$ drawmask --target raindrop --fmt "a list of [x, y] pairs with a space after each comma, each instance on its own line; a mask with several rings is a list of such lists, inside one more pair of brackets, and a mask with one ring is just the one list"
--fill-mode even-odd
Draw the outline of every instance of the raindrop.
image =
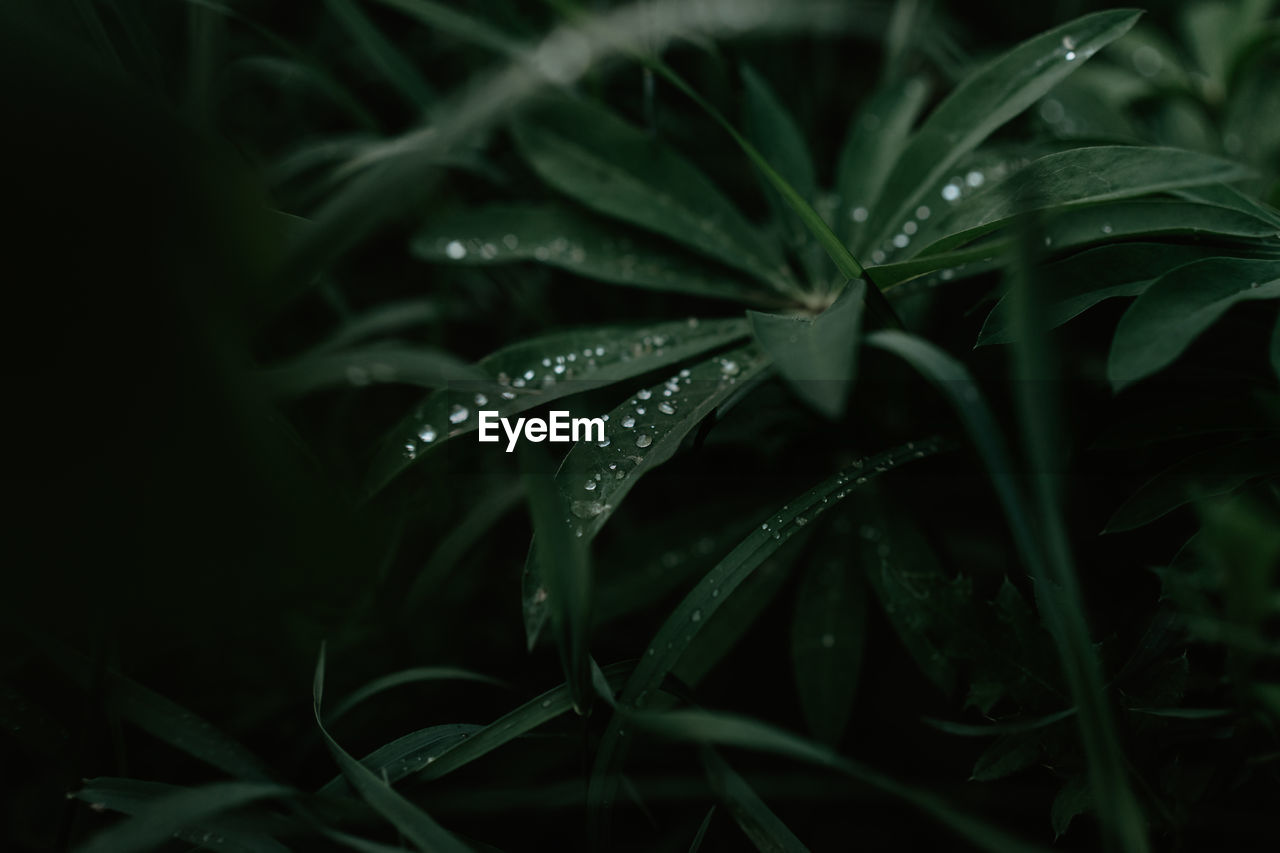
[[916, 218], [922, 221], [928, 219], [931, 214], [930, 207], [922, 205], [916, 209]]
[[941, 192], [942, 198], [947, 201], [952, 202], [956, 201], [960, 197], [961, 189], [956, 183], [949, 183], [943, 187]]
[[652, 443], [652, 437], [646, 434], [640, 434], [636, 440], [636, 446], [642, 448], [649, 447]]
[[664, 401], [659, 403], [658, 410], [663, 413], [669, 415], [673, 415], [675, 412], [675, 408], [668, 402]]
[[467, 253], [466, 247], [459, 240], [453, 240], [448, 243], [445, 249], [447, 255], [450, 259], [457, 260], [463, 259]]
[[637, 406], [636, 411], [637, 415], [642, 415], [646, 414], [646, 409], [643, 407]]
[[431, 425], [427, 424], [421, 427], [417, 434], [419, 439], [426, 443], [431, 443], [438, 436], [436, 431]]
[[893, 239], [893, 245], [897, 248], [904, 248], [909, 244], [910, 240], [908, 236], [903, 233], [898, 233]]
[[477, 393], [474, 398], [474, 401], [477, 406], [484, 406], [488, 404], [488, 399], [485, 395], [481, 393]]
[[508, 233], [502, 238], [502, 242], [507, 249], [514, 250], [519, 246], [519, 238], [514, 234]]
[[974, 170], [967, 173], [965, 180], [969, 187], [976, 188], [981, 186], [985, 181], [985, 175], [980, 171]]
[[873, 250], [871, 257], [874, 263], [879, 264], [884, 262], [886, 258], [885, 253], [879, 249]]
[[1076, 60], [1076, 52], [1068, 50], [1065, 55], [1065, 60], [1069, 62]]
[[691, 621], [696, 622], [700, 622], [702, 618], [702, 614], [701, 610], [695, 610], [691, 615]]
[[913, 221], [908, 221], [903, 226], [903, 232], [907, 235], [914, 235], [918, 229], [917, 223]]
[[498, 252], [496, 245], [489, 243], [484, 243], [481, 247], [480, 253], [483, 259], [492, 259], [497, 256]]
[[535, 370], [529, 369], [523, 374], [523, 378], [527, 381], [532, 381], [535, 377]]
[[1113, 232], [1113, 228], [1109, 223], [1102, 226], [1102, 232], [1105, 234], [1110, 234]]
[[566, 366], [563, 364], [556, 364], [553, 369], [553, 372], [557, 375], [563, 375], [566, 370]]
[[515, 392], [503, 391], [500, 396], [505, 400], [514, 400], [516, 396]]
[[853, 221], [861, 223], [867, 220], [869, 213], [865, 207], [856, 207], [851, 212], [851, 217]]
[[610, 446], [611, 440], [606, 436], [604, 439], [598, 442], [598, 446], [602, 448]]
[[464, 407], [455, 403], [451, 409], [449, 416], [450, 423], [455, 424], [462, 424], [467, 418], [470, 412]]
[[549, 708], [552, 703], [552, 699], [546, 699], [541, 702], [541, 707], [545, 708]]
[[724, 376], [736, 376], [740, 371], [740, 367], [735, 361], [727, 359], [721, 359], [721, 371]]
[[651, 396], [651, 392], [647, 389], [643, 389], [636, 394], [637, 398], [641, 400], [648, 400]]
[[584, 490], [591, 491], [597, 489], [597, 484], [594, 479], [586, 482], [584, 486]]
[[635, 420], [632, 416], [627, 416], [621, 421], [621, 425], [625, 428], [629, 429], [635, 427]]

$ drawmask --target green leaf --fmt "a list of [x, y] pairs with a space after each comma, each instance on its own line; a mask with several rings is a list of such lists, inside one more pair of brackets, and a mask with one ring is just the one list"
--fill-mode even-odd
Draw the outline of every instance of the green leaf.
[[1109, 533], [1132, 530], [1150, 523], [1196, 498], [1227, 494], [1254, 478], [1280, 473], [1280, 444], [1273, 438], [1243, 441], [1202, 451], [1162, 471], [1146, 483], [1119, 507], [1108, 522], [1103, 532]]
[[354, 691], [337, 704], [327, 715], [330, 724], [364, 701], [387, 690], [404, 685], [432, 681], [474, 681], [497, 686], [506, 686], [503, 682], [495, 678], [463, 669], [450, 667], [419, 667], [401, 671], [375, 679]]
[[865, 281], [860, 280], [844, 289], [831, 306], [816, 317], [788, 316], [749, 311], [748, 315], [757, 341], [773, 359], [779, 371], [799, 397], [829, 418], [838, 419], [844, 414], [855, 373], [866, 287]]
[[1039, 731], [1017, 733], [1002, 735], [985, 750], [976, 761], [970, 777], [972, 781], [992, 781], [1008, 777], [1035, 764], [1039, 760], [1042, 750], [1043, 733]]
[[695, 318], [643, 327], [605, 327], [552, 334], [510, 345], [480, 360], [476, 365], [490, 381], [505, 387], [496, 398], [481, 390], [478, 404], [477, 392], [468, 388], [444, 389], [429, 396], [393, 430], [373, 461], [366, 490], [373, 495], [420, 457], [456, 437], [478, 430], [477, 406], [484, 405], [506, 418], [555, 400], [666, 367], [745, 337], [750, 331], [745, 319], [699, 321]]
[[[185, 708], [118, 673], [109, 670], [104, 673], [103, 690], [121, 716], [152, 736], [189, 755], [236, 778], [264, 782], [270, 781], [272, 774], [260, 760], [244, 746], [202, 718]], [[94, 675], [85, 659], [68, 651], [47, 646], [46, 651], [53, 662], [84, 690], [93, 689]]]
[[716, 806], [713, 805], [708, 811], [701, 824], [690, 846], [688, 853], [698, 853], [705, 838], [707, 832], [715, 815], [716, 810]]
[[[745, 108], [744, 135], [759, 153], [800, 198], [812, 206], [817, 197], [817, 184], [813, 162], [805, 139], [792, 116], [765, 79], [745, 63], [741, 70], [745, 92]], [[804, 222], [787, 199], [783, 197], [764, 174], [757, 170], [765, 196], [776, 220], [782, 227], [789, 245], [796, 250], [812, 284], [822, 282], [829, 277], [830, 266], [817, 242], [813, 240]]]
[[695, 710], [660, 712], [630, 712], [627, 717], [645, 729], [669, 738], [704, 744], [723, 745], [776, 754], [832, 770], [906, 801], [982, 849], [996, 851], [1029, 850], [1037, 849], [1021, 842], [991, 824], [959, 812], [934, 794], [896, 781], [870, 768], [844, 758], [829, 748], [768, 724], [736, 715]]
[[[359, 761], [378, 777], [393, 785], [400, 780], [416, 773], [432, 763], [438, 756], [452, 749], [483, 730], [484, 726], [469, 724], [443, 724], [412, 732], [382, 746]], [[320, 793], [342, 793], [348, 786], [344, 776], [338, 775], [320, 789]]]
[[437, 823], [425, 812], [394, 790], [391, 786], [363, 764], [352, 757], [331, 737], [324, 725], [321, 712], [325, 669], [325, 651], [322, 647], [317, 663], [313, 687], [313, 714], [321, 734], [347, 781], [373, 809], [386, 819], [407, 839], [425, 853], [440, 851], [454, 851], [464, 853], [468, 848]]
[[1056, 840], [1066, 833], [1073, 819], [1093, 807], [1093, 799], [1089, 786], [1087, 774], [1080, 773], [1071, 777], [1065, 782], [1052, 803], [1050, 813], [1050, 821]]
[[929, 86], [921, 77], [886, 84], [871, 94], [852, 119], [839, 155], [835, 187], [839, 200], [836, 228], [857, 255], [864, 255], [870, 248], [866, 224], [872, 211], [879, 207], [883, 187], [907, 142], [913, 126], [923, 109], [929, 94]]
[[799, 587], [791, 632], [792, 660], [801, 707], [810, 731], [816, 739], [834, 747], [841, 741], [854, 706], [867, 635], [868, 597], [866, 586], [856, 563], [848, 559], [856, 543], [855, 534], [847, 519], [841, 518], [829, 526], [817, 543]]
[[591, 831], [598, 842], [602, 838], [629, 742], [624, 739], [622, 709], [640, 708], [674, 668], [710, 620], [735, 592], [766, 560], [813, 521], [857, 488], [901, 464], [933, 454], [941, 448], [937, 440], [911, 443], [879, 455], [860, 460], [791, 501], [736, 546], [682, 600], [663, 623], [631, 675], [619, 699], [620, 712], [615, 713], [600, 741], [588, 791]]
[[[1094, 248], [1038, 270], [1035, 286], [1044, 292], [1036, 294], [1043, 306], [1045, 326], [1052, 328], [1062, 325], [1106, 299], [1141, 295], [1158, 276], [1192, 261], [1204, 259], [1213, 249], [1190, 245], [1134, 242]], [[1006, 343], [1013, 341], [1014, 319], [1011, 315], [1010, 296], [1006, 295], [995, 305], [985, 321], [977, 342], [977, 346]]]
[[1038, 717], [1014, 719], [990, 724], [974, 725], [930, 718], [922, 718], [928, 725], [950, 734], [969, 737], [985, 737], [999, 735], [1019, 734], [1047, 727], [1074, 716], [1077, 710], [1073, 708]]
[[[573, 535], [586, 543], [593, 539], [643, 475], [673, 457], [688, 435], [738, 389], [770, 366], [768, 358], [751, 345], [687, 368], [659, 385], [641, 389], [606, 415], [604, 441], [577, 442], [565, 457], [555, 477], [555, 485], [573, 521]], [[527, 561], [523, 585], [526, 635], [532, 649], [548, 614], [547, 593], [539, 568], [536, 541]]]
[[[234, 815], [210, 815], [173, 832], [174, 836], [190, 844], [238, 853], [287, 853], [288, 848], [272, 836], [298, 832], [299, 825], [291, 818], [273, 811], [237, 811]], [[99, 813], [105, 810], [132, 816], [144, 815], [155, 811], [157, 804], [192, 789], [174, 785], [126, 778], [100, 777], [84, 781], [84, 786], [71, 795]]]
[[1018, 214], [1070, 205], [1114, 201], [1169, 191], [1176, 188], [1241, 179], [1250, 172], [1234, 162], [1194, 152], [1176, 149], [1132, 146], [1098, 146], [1071, 149], [1043, 156], [999, 183], [990, 184], [954, 208], [950, 215], [930, 222], [921, 240], [929, 240], [931, 235], [947, 235], [931, 241], [924, 251], [930, 254], [958, 246], [1010, 222]]
[[530, 508], [536, 545], [530, 557], [536, 561], [537, 575], [575, 709], [580, 714], [588, 713], [592, 696], [589, 651], [592, 612], [592, 579], [588, 554], [582, 536], [571, 533], [569, 505], [550, 474], [538, 472], [529, 464], [523, 478]]
[[866, 243], [872, 247], [886, 242], [901, 224], [909, 219], [925, 193], [940, 185], [955, 163], [1000, 127], [1031, 105], [1101, 48], [1129, 30], [1137, 20], [1141, 12], [1123, 9], [1100, 12], [1085, 16], [1027, 40], [990, 63], [968, 78], [931, 113], [903, 151], [885, 182], [881, 203], [873, 213], [869, 231], [877, 236]]
[[511, 58], [519, 58], [525, 49], [522, 43], [477, 17], [464, 14], [445, 4], [428, 0], [373, 0], [380, 4], [397, 10], [425, 25], [433, 31], [446, 33], [460, 40]]
[[[741, 71], [745, 89], [745, 134], [759, 152], [785, 181], [802, 197], [811, 203], [818, 192], [814, 167], [807, 143], [791, 115], [764, 78], [748, 65], [743, 65]], [[793, 214], [792, 210], [775, 192], [772, 187], [768, 187], [770, 200], [779, 218]]]
[[1116, 391], [1158, 371], [1174, 361], [1190, 344], [1233, 306], [1241, 302], [1280, 297], [1280, 261], [1231, 258], [1211, 258], [1178, 268], [1159, 278], [1126, 312], [1121, 319], [1112, 342], [1108, 363], [1108, 377]]
[[516, 141], [525, 158], [544, 181], [587, 207], [667, 237], [762, 280], [785, 294], [796, 287], [777, 249], [766, 240], [698, 169], [672, 150], [603, 107], [584, 101], [556, 100], [515, 126]]
[[312, 353], [301, 356], [287, 364], [263, 369], [258, 374], [260, 380], [271, 393], [284, 398], [301, 397], [318, 390], [339, 387], [360, 387], [375, 383], [394, 383], [426, 388], [441, 388], [458, 381], [485, 382], [489, 380], [484, 372], [445, 352], [423, 347], [373, 345], [340, 352]]
[[712, 790], [757, 850], [773, 853], [807, 853], [808, 849], [768, 807], [748, 784], [728, 763], [712, 750], [708, 749], [702, 753], [702, 760]]
[[[176, 835], [196, 844], [210, 835], [204, 828], [212, 818], [264, 799], [287, 797], [293, 793], [290, 789], [279, 785], [257, 782], [221, 782], [193, 789], [176, 789], [171, 793], [157, 798], [137, 811], [134, 817], [99, 833], [78, 848], [78, 853], [124, 853], [149, 850], [161, 845]], [[280, 845], [269, 842], [255, 849], [270, 850], [283, 849]], [[197, 826], [201, 828], [199, 833], [188, 837], [188, 831]], [[254, 843], [252, 839], [245, 839], [250, 844]]]
[[1274, 229], [1280, 229], [1280, 212], [1273, 207], [1226, 184], [1216, 184], [1176, 190], [1174, 194], [1179, 197], [1239, 212], [1267, 223]]
[[424, 111], [428, 110], [436, 100], [431, 88], [423, 76], [372, 23], [353, 0], [324, 0], [326, 6], [337, 21], [347, 30], [371, 63], [405, 98], [410, 104]]
[[629, 286], [751, 303], [778, 304], [778, 295], [752, 281], [743, 281], [740, 274], [683, 251], [658, 238], [653, 238], [561, 204], [503, 204], [475, 207], [430, 222], [417, 232], [410, 247], [415, 256], [426, 261], [482, 265], [534, 261], [566, 270], [589, 279]]
[[[568, 684], [563, 684], [538, 696], [513, 710], [436, 757], [422, 768], [421, 779], [437, 779], [481, 757], [545, 723], [570, 711], [574, 705]], [[621, 663], [608, 666], [603, 669], [604, 676], [611, 688], [616, 689], [624, 683], [632, 670], [632, 663]]]

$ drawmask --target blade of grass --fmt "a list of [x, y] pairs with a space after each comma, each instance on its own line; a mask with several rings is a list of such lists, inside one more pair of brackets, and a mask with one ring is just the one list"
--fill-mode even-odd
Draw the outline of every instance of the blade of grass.
[[837, 772], [909, 803], [982, 849], [993, 851], [1031, 851], [1041, 849], [1020, 841], [991, 824], [959, 812], [934, 794], [897, 781], [861, 764], [845, 758], [827, 747], [757, 720], [736, 715], [695, 710], [680, 710], [665, 712], [627, 712], [628, 719], [646, 730], [669, 738], [701, 744], [716, 744], [775, 754], [808, 763]]
[[468, 670], [451, 667], [419, 667], [404, 670], [375, 679], [354, 691], [339, 702], [327, 715], [330, 725], [361, 703], [382, 692], [404, 685], [432, 681], [473, 681], [500, 687], [508, 687], [506, 683], [498, 679]]
[[[194, 826], [207, 824], [209, 820], [229, 811], [266, 799], [287, 797], [292, 793], [290, 789], [279, 785], [256, 782], [224, 782], [193, 789], [181, 789], [155, 800], [132, 818], [99, 833], [77, 849], [77, 853], [126, 853], [153, 849]], [[274, 844], [260, 849], [280, 849], [280, 845]], [[206, 840], [209, 833], [202, 830], [201, 834]]]
[[313, 687], [313, 714], [321, 734], [348, 782], [372, 808], [386, 819], [415, 846], [426, 853], [465, 853], [469, 849], [427, 814], [397, 792], [368, 768], [348, 754], [329, 734], [324, 725], [321, 711], [323, 695], [325, 667], [325, 651], [323, 645], [318, 658]]
[[[713, 791], [748, 838], [758, 850], [770, 853], [808, 853], [808, 849], [770, 809], [744, 779], [718, 754], [709, 748], [702, 751], [702, 761]], [[709, 813], [699, 834], [700, 839], [713, 813]]]
[[592, 695], [589, 650], [593, 593], [592, 578], [585, 542], [570, 530], [570, 510], [552, 476], [537, 469], [527, 450], [521, 457], [524, 483], [537, 544], [533, 552], [552, 630], [560, 656], [575, 711], [582, 716], [589, 711]]
[[424, 113], [430, 110], [437, 100], [429, 83], [413, 65], [375, 26], [354, 0], [323, 0], [326, 6], [334, 17], [349, 33], [366, 57], [391, 85], [398, 90], [408, 103]]
[[[572, 710], [573, 702], [568, 684], [562, 684], [523, 704], [441, 754], [424, 766], [420, 776], [425, 780], [437, 779], [483, 756], [522, 735]], [[633, 664], [624, 662], [604, 667], [602, 673], [610, 687], [615, 690], [625, 682], [633, 668]]]

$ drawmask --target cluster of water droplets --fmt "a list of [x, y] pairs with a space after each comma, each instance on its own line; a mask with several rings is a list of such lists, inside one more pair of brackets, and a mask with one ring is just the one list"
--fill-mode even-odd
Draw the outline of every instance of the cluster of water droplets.
[[[663, 440], [680, 421], [678, 416], [728, 386], [735, 384], [748, 366], [745, 362], [751, 355], [740, 351], [690, 368], [681, 369], [658, 385], [638, 390], [628, 401], [605, 417], [605, 437], [595, 442], [597, 447], [608, 452], [578, 457], [587, 461], [587, 467], [566, 476], [571, 478], [567, 486], [571, 518], [566, 519], [578, 537], [586, 535], [589, 529], [585, 526], [612, 509], [611, 498], [612, 494], [630, 487], [628, 477], [644, 463], [646, 453], [654, 444]], [[572, 454], [566, 464], [573, 464], [575, 458]]]

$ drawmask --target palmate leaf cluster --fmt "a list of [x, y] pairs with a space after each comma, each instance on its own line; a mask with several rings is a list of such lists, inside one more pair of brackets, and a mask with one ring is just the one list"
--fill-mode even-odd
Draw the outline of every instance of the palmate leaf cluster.
[[[421, 0], [325, 0], [320, 25], [302, 26], [249, 5], [192, 1], [184, 12], [192, 89], [156, 92], [208, 133], [233, 138], [270, 199], [269, 286], [240, 305], [255, 361], [235, 376], [376, 535], [352, 573], [359, 595], [296, 634], [329, 638], [314, 673], [312, 711], [294, 693], [280, 701], [309, 732], [265, 761], [208, 722], [107, 666], [49, 642], [43, 652], [74, 688], [108, 693], [115, 717], [202, 765], [169, 778], [91, 777], [73, 796], [125, 820], [95, 820], [82, 842], [91, 851], [144, 850], [174, 838], [203, 849], [736, 849], [795, 850], [965, 842], [981, 848], [1168, 849], [1228, 837], [1232, 850], [1256, 843], [1280, 784], [1276, 621], [1280, 604], [1280, 327], [1273, 302], [1280, 297], [1280, 32], [1266, 2], [1189, 4], [1175, 34], [1129, 9], [1089, 13], [1021, 41], [966, 54], [946, 17], [917, 4], [550, 3], [533, 12], [499, 2], [453, 6]], [[553, 407], [606, 420], [606, 439], [512, 458], [474, 440], [478, 409], [537, 414]], [[161, 26], [117, 3], [78, 3], [88, 42], [135, 74]], [[860, 54], [851, 99], [769, 55], [822, 38]], [[372, 680], [338, 705], [325, 682], [353, 683]], [[27, 702], [9, 690], [6, 715], [19, 720]], [[404, 695], [433, 697], [378, 717]]]

